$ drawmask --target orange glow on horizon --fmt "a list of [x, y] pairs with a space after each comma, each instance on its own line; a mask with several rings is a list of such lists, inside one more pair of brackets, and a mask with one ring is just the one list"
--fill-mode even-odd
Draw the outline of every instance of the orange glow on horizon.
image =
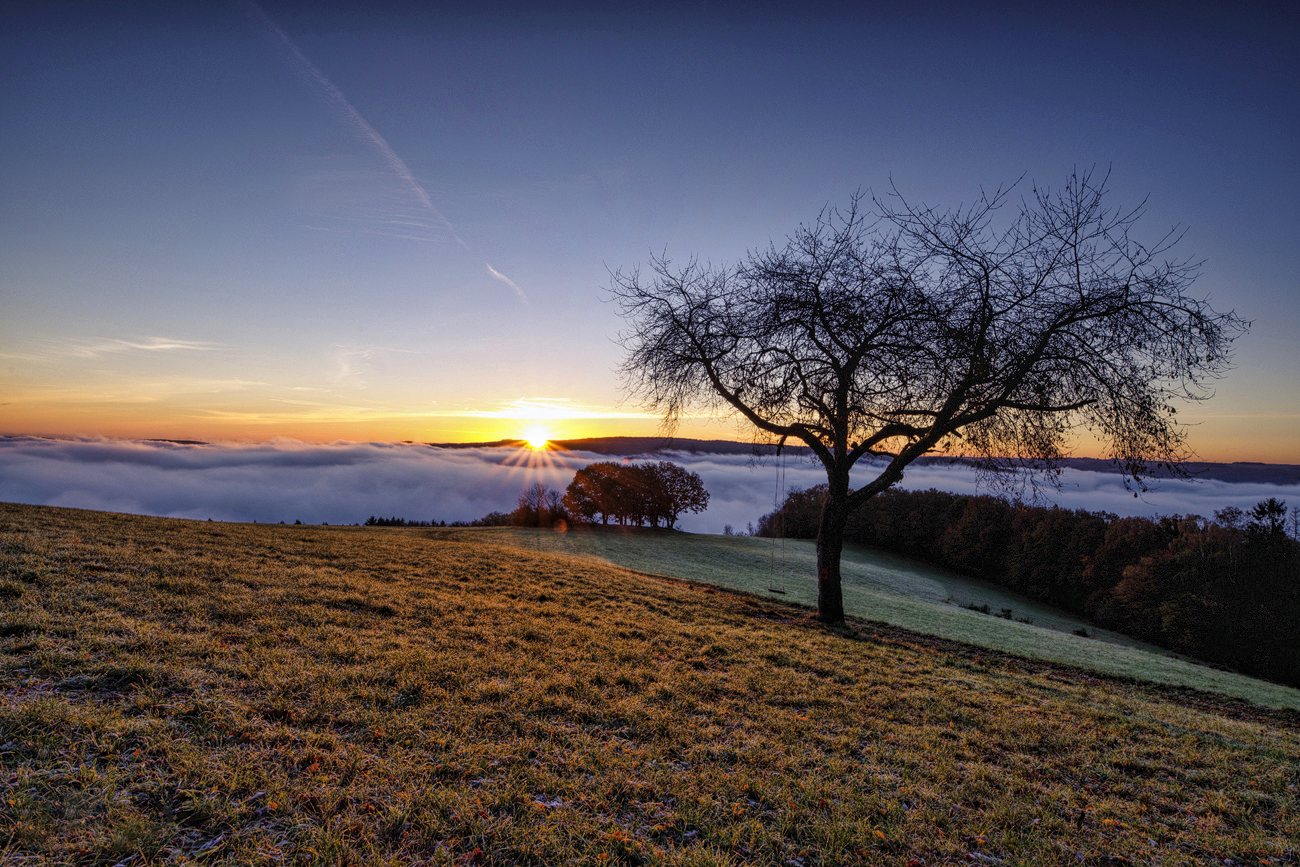
[[[528, 439], [531, 453], [551, 451], [556, 441], [615, 436], [651, 437], [664, 435], [657, 419], [622, 417], [560, 419], [436, 416], [413, 412], [319, 413], [252, 402], [239, 413], [201, 404], [170, 401], [142, 402], [23, 400], [5, 394], [0, 403], [8, 402], [0, 413], [0, 435], [39, 435], [60, 437], [159, 438], [213, 442], [264, 442], [277, 436], [309, 443], [326, 443], [339, 440], [361, 442], [473, 443]], [[1295, 415], [1287, 413], [1253, 413], [1242, 407], [1228, 406], [1225, 413], [1186, 419], [1194, 460], [1213, 462], [1252, 461], [1300, 465], [1300, 442], [1295, 435]], [[733, 419], [687, 418], [673, 433], [678, 438], [748, 442], [753, 430]], [[1105, 445], [1082, 435], [1067, 445], [1072, 457], [1102, 457]]]

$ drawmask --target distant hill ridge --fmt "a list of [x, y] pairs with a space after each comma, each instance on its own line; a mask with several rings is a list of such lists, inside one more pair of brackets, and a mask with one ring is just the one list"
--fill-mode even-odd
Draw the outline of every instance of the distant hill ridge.
[[[670, 437], [640, 437], [614, 436], [549, 441], [552, 447], [564, 450], [581, 451], [610, 456], [631, 457], [659, 455], [672, 451], [706, 454], [769, 456], [775, 454], [775, 445], [721, 440], [705, 440]], [[1235, 483], [1294, 485], [1300, 484], [1300, 465], [1241, 462], [1226, 463], [1195, 461], [1182, 465], [1192, 477]], [[1066, 467], [1093, 472], [1119, 473], [1120, 469], [1108, 460], [1093, 458], [1069, 458], [1064, 461]], [[451, 449], [497, 447], [517, 447], [525, 442], [517, 438], [488, 442], [466, 443], [427, 443], [434, 447]], [[939, 464], [963, 461], [967, 459], [930, 456], [918, 460], [918, 464]], [[809, 447], [787, 444], [785, 451], [789, 454], [810, 455]], [[1160, 469], [1152, 475], [1158, 478], [1169, 478], [1172, 474], [1168, 469]]]
[[[723, 440], [702, 440], [685, 438], [612, 436], [548, 441], [550, 447], [561, 450], [582, 451], [611, 456], [632, 457], [660, 454], [671, 451], [689, 452], [699, 454], [725, 454], [770, 455], [775, 453], [775, 446]], [[433, 447], [453, 449], [497, 447], [519, 447], [527, 441], [520, 439], [505, 439], [491, 442], [459, 443], [426, 443]], [[811, 450], [806, 446], [787, 445], [785, 450], [790, 453], [808, 454]]]

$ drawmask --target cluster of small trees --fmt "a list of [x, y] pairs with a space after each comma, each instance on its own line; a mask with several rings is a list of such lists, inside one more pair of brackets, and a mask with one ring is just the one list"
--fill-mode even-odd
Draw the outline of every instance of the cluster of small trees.
[[612, 520], [621, 525], [627, 524], [674, 527], [683, 512], [702, 512], [707, 507], [709, 495], [698, 475], [670, 462], [627, 464], [612, 462], [597, 462], [579, 470], [565, 492], [563, 503], [569, 514], [586, 522], [607, 524]]
[[516, 508], [510, 515], [509, 523], [519, 526], [546, 527], [553, 526], [562, 521], [567, 523], [570, 518], [563, 503], [563, 495], [541, 483], [534, 483], [525, 489], [521, 495]]
[[[854, 510], [846, 525], [845, 539], [919, 558], [951, 570], [995, 583], [1086, 616], [1101, 625], [1177, 651], [1263, 677], [1300, 686], [1300, 543], [1288, 536], [1286, 503], [1270, 498], [1246, 512], [1231, 506], [1215, 513], [1214, 518], [1174, 516], [1151, 519], [1066, 509], [1028, 507], [993, 496], [966, 496], [932, 490], [920, 492], [886, 490]], [[816, 538], [826, 486], [791, 493], [781, 509], [759, 519], [758, 535]]]
[[519, 526], [553, 526], [562, 521], [569, 523], [598, 523], [673, 528], [683, 513], [703, 511], [707, 507], [709, 495], [698, 475], [670, 462], [637, 464], [609, 462], [597, 462], [580, 469], [563, 494], [538, 482], [525, 489], [509, 522]]

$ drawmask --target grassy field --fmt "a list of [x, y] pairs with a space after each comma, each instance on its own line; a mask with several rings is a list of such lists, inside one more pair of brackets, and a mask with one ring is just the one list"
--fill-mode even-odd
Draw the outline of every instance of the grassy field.
[[[847, 614], [1002, 652], [1084, 668], [1095, 672], [1220, 693], [1269, 706], [1300, 710], [1300, 690], [1198, 664], [1162, 649], [1098, 627], [1062, 611], [1011, 592], [913, 560], [858, 546], [846, 546], [842, 568]], [[703, 535], [617, 528], [565, 532], [516, 528], [487, 529], [525, 549], [591, 557], [641, 571], [705, 582], [816, 608], [815, 543], [786, 539], [783, 558], [779, 540], [774, 554], [772, 540], [738, 536]], [[964, 607], [985, 606], [992, 615]], [[770, 592], [773, 586], [785, 589], [784, 595]], [[1074, 633], [1081, 628], [1088, 633], [1087, 639]], [[996, 616], [1006, 610], [1010, 618]]]
[[7, 864], [762, 864], [1300, 864], [1300, 714], [1097, 676], [872, 624], [829, 630], [784, 603], [695, 583], [654, 578], [590, 560], [528, 550], [502, 534], [201, 523], [0, 504], [0, 862]]

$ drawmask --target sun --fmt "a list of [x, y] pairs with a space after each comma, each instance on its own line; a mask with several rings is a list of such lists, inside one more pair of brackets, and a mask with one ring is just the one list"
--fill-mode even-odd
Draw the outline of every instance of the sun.
[[539, 427], [534, 427], [526, 431], [524, 439], [530, 448], [537, 450], [544, 448], [547, 444], [549, 436], [549, 432]]

